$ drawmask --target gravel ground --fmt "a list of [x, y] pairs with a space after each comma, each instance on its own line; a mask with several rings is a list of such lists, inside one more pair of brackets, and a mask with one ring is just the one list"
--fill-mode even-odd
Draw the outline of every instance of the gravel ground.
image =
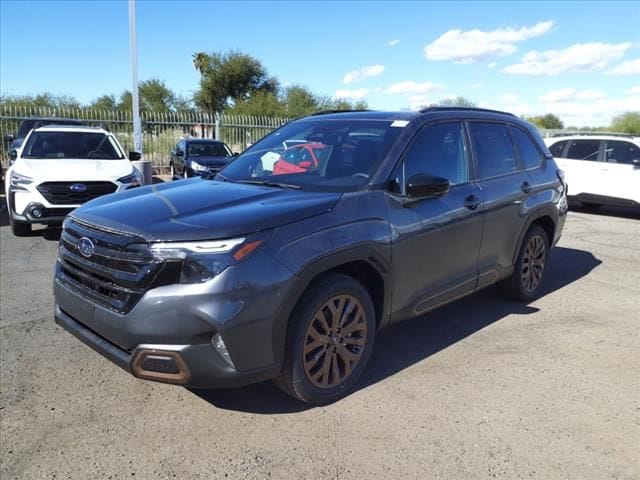
[[553, 251], [544, 297], [526, 306], [502, 300], [493, 288], [381, 333], [371, 362], [356, 393], [329, 407], [309, 408], [286, 397], [268, 382], [240, 389], [202, 392], [137, 380], [89, 349], [53, 323], [51, 275], [56, 252], [56, 231], [18, 239], [10, 234], [3, 197], [0, 201], [1, 282], [0, 321], [0, 477], [4, 479], [166, 479], [267, 479], [432, 478], [455, 479], [519, 478], [570, 479], [640, 479], [640, 253], [640, 217], [617, 210], [595, 213], [571, 212], [560, 245]]

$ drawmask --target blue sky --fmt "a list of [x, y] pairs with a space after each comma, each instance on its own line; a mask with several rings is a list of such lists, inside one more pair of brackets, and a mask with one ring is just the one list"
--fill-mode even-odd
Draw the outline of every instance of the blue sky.
[[[137, 0], [139, 79], [160, 78], [175, 91], [190, 96], [198, 87], [198, 75], [192, 65], [192, 53], [238, 49], [257, 57], [281, 82], [305, 85], [317, 93], [366, 100], [373, 109], [415, 108], [459, 93], [482, 105], [504, 109], [520, 114], [556, 113], [570, 125], [607, 125], [612, 115], [628, 110], [640, 110], [640, 2], [396, 2], [370, 1], [348, 2], [230, 2]], [[85, 103], [104, 93], [118, 93], [131, 86], [127, 1], [90, 1], [81, 2], [0, 0], [0, 91], [4, 94], [34, 94], [47, 91], [74, 96]]]

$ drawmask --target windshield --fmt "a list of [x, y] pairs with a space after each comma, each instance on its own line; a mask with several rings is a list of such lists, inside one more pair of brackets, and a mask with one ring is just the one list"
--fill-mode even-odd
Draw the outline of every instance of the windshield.
[[394, 126], [392, 120], [372, 120], [350, 119], [315, 119], [293, 122], [267, 136], [251, 147], [220, 172], [223, 180], [239, 182], [262, 183], [273, 185], [293, 186], [304, 189], [342, 192], [354, 190], [366, 183], [381, 159], [384, 157], [402, 130]]
[[124, 158], [123, 154], [109, 137], [103, 133], [77, 132], [33, 132], [24, 148], [21, 156], [25, 158], [62, 159], [66, 158], [81, 159], [99, 159], [112, 160]]
[[188, 147], [188, 156], [193, 157], [227, 157], [231, 156], [231, 153], [224, 143], [201, 142], [189, 142]]

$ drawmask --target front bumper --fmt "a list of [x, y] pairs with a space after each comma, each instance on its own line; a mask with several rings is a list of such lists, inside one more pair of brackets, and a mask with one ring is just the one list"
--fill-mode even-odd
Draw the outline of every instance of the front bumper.
[[[155, 288], [146, 292], [129, 313], [121, 314], [96, 304], [65, 284], [59, 263], [56, 267], [54, 287], [56, 322], [99, 353], [134, 375], [145, 379], [179, 384], [196, 388], [223, 388], [240, 386], [276, 377], [281, 367], [274, 354], [274, 315], [293, 282], [293, 275], [264, 252], [259, 252], [243, 263], [229, 268], [209, 282], [195, 285], [173, 285]], [[231, 361], [227, 361], [218, 349], [211, 344], [215, 334], [223, 339]], [[144, 368], [146, 357], [152, 357], [148, 364], [163, 370], [166, 366], [170, 375], [154, 375]]]

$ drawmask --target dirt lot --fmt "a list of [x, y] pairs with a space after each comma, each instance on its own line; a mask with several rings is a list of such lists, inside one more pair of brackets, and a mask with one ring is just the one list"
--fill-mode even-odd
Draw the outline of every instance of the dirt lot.
[[136, 380], [92, 351], [53, 323], [51, 278], [57, 243], [55, 231], [19, 239], [9, 233], [4, 199], [0, 197], [1, 284], [0, 447], [2, 479], [194, 478], [291, 479], [401, 478], [484, 479], [491, 478], [598, 479], [640, 479], [640, 220], [623, 212], [571, 213], [560, 246], [553, 252], [545, 296], [527, 306], [506, 302], [492, 288], [416, 320], [403, 323], [382, 333], [359, 389], [346, 399], [325, 408], [309, 408], [286, 397], [268, 382], [237, 390], [200, 392]]

